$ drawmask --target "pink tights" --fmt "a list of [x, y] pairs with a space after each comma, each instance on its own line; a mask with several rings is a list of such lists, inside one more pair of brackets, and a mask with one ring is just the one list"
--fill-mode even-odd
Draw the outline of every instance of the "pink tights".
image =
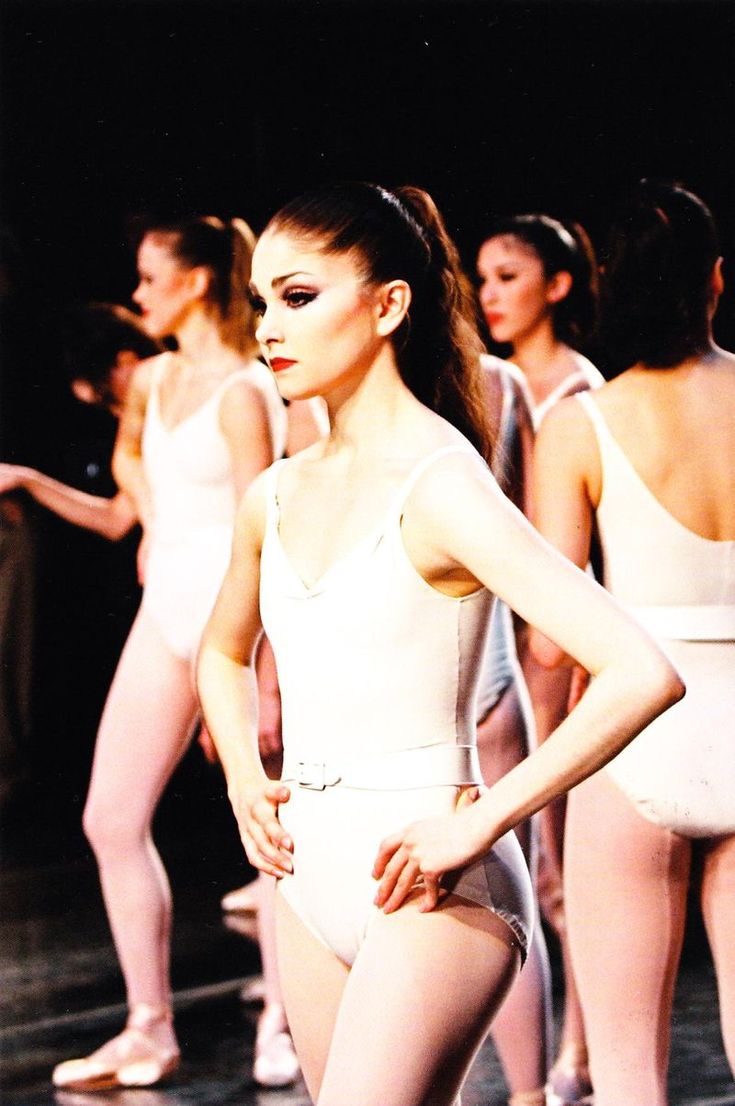
[[[596, 1106], [618, 1106], [624, 1102], [644, 1106], [665, 1106], [672, 1002], [684, 931], [692, 849], [690, 840], [660, 827], [641, 816], [603, 770], [576, 788], [569, 795], [565, 852], [565, 895], [571, 952], [585, 1015]], [[723, 1038], [730, 1063], [735, 1070], [735, 835], [707, 843], [702, 892], [703, 911], [718, 977]]]
[[151, 837], [151, 824], [160, 796], [187, 746], [197, 710], [189, 665], [171, 653], [149, 615], [142, 611], [137, 617], [123, 651], [102, 715], [94, 757], [90, 788], [84, 814], [84, 829], [97, 857], [105, 903], [126, 986], [129, 1007], [142, 1003], [157, 1007], [170, 1007], [169, 946], [171, 923], [171, 898], [167, 877]]

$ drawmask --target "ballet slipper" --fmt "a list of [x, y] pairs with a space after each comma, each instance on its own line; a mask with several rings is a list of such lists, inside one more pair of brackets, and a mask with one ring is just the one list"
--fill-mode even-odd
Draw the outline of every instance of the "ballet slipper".
[[300, 1076], [300, 1067], [287, 1026], [283, 1007], [277, 1003], [270, 1003], [265, 1008], [258, 1021], [255, 1045], [255, 1057], [253, 1071], [255, 1082], [264, 1087], [283, 1087], [294, 1083]]
[[593, 1106], [593, 1089], [591, 1084], [585, 1051], [575, 1046], [563, 1048], [550, 1072], [546, 1086], [547, 1106]]
[[162, 1044], [151, 1032], [154, 1026], [163, 1022], [171, 1022], [169, 1009], [139, 1004], [132, 1011], [125, 1030], [87, 1057], [63, 1062], [55, 1067], [52, 1076], [53, 1085], [60, 1089], [89, 1091], [113, 1089], [117, 1087], [146, 1087], [158, 1082], [173, 1072], [179, 1063], [180, 1055], [175, 1043]]
[[221, 910], [226, 913], [234, 913], [257, 914], [259, 910], [258, 879], [250, 883], [234, 890], [224, 895], [221, 901]]
[[244, 1003], [250, 1005], [259, 1005], [265, 1003], [266, 991], [266, 987], [264, 979], [262, 975], [257, 975], [246, 978], [239, 992], [240, 1000]]
[[534, 1090], [517, 1092], [511, 1095], [508, 1101], [508, 1106], [546, 1106], [547, 1102], [546, 1096], [546, 1092], [544, 1088], [539, 1088]]

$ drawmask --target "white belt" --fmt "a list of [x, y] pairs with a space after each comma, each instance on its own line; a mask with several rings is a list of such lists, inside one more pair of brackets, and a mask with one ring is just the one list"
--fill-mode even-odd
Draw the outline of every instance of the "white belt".
[[652, 606], [634, 606], [630, 608], [631, 612], [649, 632], [658, 637], [671, 640], [692, 641], [728, 641], [735, 640], [735, 605], [670, 606], [666, 605]]
[[304, 788], [320, 790], [337, 785], [356, 789], [379, 790], [404, 790], [446, 785], [451, 786], [480, 785], [482, 778], [476, 746], [436, 744], [361, 757], [336, 757], [327, 761], [300, 759], [292, 754], [285, 752], [282, 776], [282, 782], [293, 782]]

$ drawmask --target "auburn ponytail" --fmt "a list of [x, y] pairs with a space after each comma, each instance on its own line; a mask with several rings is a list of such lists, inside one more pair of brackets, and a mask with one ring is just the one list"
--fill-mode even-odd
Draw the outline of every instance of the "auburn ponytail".
[[482, 403], [480, 357], [483, 347], [477, 331], [471, 287], [460, 266], [458, 252], [431, 197], [424, 190], [407, 186], [392, 192], [371, 183], [349, 182], [320, 187], [291, 201], [271, 219], [265, 231], [280, 230], [316, 241], [319, 249], [327, 253], [354, 253], [365, 279], [376, 284], [403, 278], [411, 287], [412, 299], [407, 318], [393, 337], [397, 364], [404, 382], [419, 400], [454, 424], [490, 462], [493, 449]]

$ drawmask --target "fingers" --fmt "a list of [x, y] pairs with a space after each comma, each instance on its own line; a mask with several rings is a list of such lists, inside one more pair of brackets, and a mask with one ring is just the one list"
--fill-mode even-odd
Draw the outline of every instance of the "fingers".
[[373, 868], [372, 875], [374, 879], [381, 879], [389, 862], [401, 844], [402, 840], [402, 835], [398, 834], [387, 838], [381, 843]]
[[425, 890], [420, 912], [429, 912], [435, 908], [439, 900], [440, 886], [438, 877], [433, 876], [424, 876]]
[[247, 806], [241, 835], [249, 860], [259, 869], [279, 878], [294, 871], [291, 855], [293, 848], [293, 842], [282, 826], [277, 816], [278, 806], [290, 799], [290, 791], [285, 785], [275, 782], [270, 784]]

